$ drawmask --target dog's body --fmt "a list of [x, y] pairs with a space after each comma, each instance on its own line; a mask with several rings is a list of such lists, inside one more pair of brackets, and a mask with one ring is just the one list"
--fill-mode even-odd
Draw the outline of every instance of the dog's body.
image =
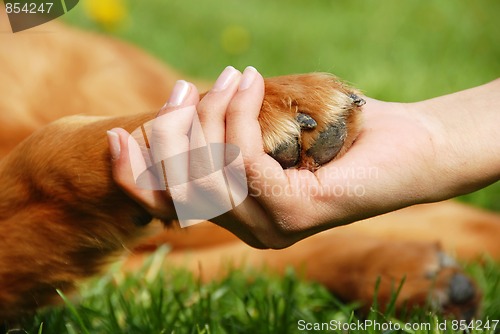
[[[0, 34], [0, 125], [0, 175], [2, 182], [0, 193], [0, 235], [4, 236], [0, 248], [0, 319], [14, 318], [54, 301], [56, 288], [70, 289], [77, 280], [96, 274], [105, 262], [128, 246], [136, 244], [145, 231], [141, 224], [151, 218], [147, 212], [123, 193], [112, 180], [105, 132], [115, 126], [131, 131], [152, 118], [165, 101], [178, 75], [147, 55], [123, 43], [53, 24], [48, 25], [19, 34]], [[237, 265], [267, 266], [278, 271], [289, 265], [303, 268], [307, 279], [319, 281], [345, 300], [371, 301], [377, 276], [383, 277], [379, 291], [381, 304], [390, 297], [392, 287], [407, 276], [397, 304], [424, 305], [430, 296], [440, 308], [466, 317], [476, 310], [479, 294], [456, 265], [449, 263], [442, 251], [470, 261], [485, 253], [500, 260], [500, 245], [496, 242], [500, 231], [500, 216], [452, 202], [445, 202], [414, 207], [319, 234], [280, 251], [250, 249], [224, 230], [207, 223], [183, 230], [169, 229], [143, 243], [130, 257], [127, 268], [135, 268], [145, 251], [167, 241], [174, 248], [169, 256], [171, 265], [183, 265], [207, 280], [223, 274], [223, 263], [228, 260]], [[278, 84], [279, 79], [266, 81], [266, 98], [270, 101], [292, 94]], [[295, 93], [306, 98], [308, 84], [327, 84], [322, 78], [314, 76], [290, 81], [306, 89]], [[272, 122], [261, 121], [264, 133], [272, 133]], [[321, 116], [321, 107], [310, 104], [309, 112]], [[457, 280], [467, 287], [456, 293], [454, 286]], [[274, 118], [286, 117], [268, 111]], [[71, 114], [87, 115], [62, 118]]]

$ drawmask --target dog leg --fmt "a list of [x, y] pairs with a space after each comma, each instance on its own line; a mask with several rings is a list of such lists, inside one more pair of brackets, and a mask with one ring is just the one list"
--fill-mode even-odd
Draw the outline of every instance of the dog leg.
[[[470, 319], [477, 311], [482, 296], [474, 283], [449, 256], [445, 255], [436, 242], [426, 241], [389, 241], [352, 230], [348, 226], [326, 231], [308, 238], [286, 249], [278, 250], [258, 250], [251, 248], [235, 239], [231, 242], [231, 235], [226, 231], [210, 223], [206, 223], [180, 230], [169, 230], [163, 233], [163, 240], [171, 246], [172, 250], [167, 256], [166, 267], [170, 268], [175, 266], [189, 270], [204, 281], [208, 281], [221, 278], [228, 274], [228, 270], [250, 268], [261, 270], [269, 270], [281, 274], [289, 266], [293, 267], [307, 279], [323, 284], [337, 297], [347, 302], [359, 301], [362, 305], [362, 311], [368, 312], [374, 299], [375, 287], [379, 283], [377, 299], [379, 306], [383, 309], [390, 303], [392, 296], [404, 280], [396, 302], [396, 310], [400, 312], [416, 307], [428, 306], [441, 313], [455, 316], [462, 319]], [[148, 253], [143, 253], [143, 248], [125, 262], [124, 270], [135, 270], [141, 267], [143, 259]], [[225, 242], [215, 245], [205, 241], [207, 235]], [[156, 245], [160, 245], [160, 238], [156, 237]], [[149, 244], [151, 250], [153, 245]]]

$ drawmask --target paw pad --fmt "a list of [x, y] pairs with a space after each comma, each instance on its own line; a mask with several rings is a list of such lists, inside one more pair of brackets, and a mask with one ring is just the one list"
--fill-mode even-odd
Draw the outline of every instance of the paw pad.
[[361, 107], [366, 103], [355, 90], [348, 87], [332, 75], [321, 73], [295, 75], [265, 79], [266, 92], [259, 120], [261, 125], [265, 151], [281, 164], [282, 168], [305, 168], [313, 171], [332, 160], [342, 155], [353, 143], [359, 132], [360, 115]]

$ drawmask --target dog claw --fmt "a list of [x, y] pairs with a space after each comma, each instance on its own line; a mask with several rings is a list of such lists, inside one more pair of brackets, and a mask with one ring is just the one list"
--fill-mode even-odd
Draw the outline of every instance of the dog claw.
[[317, 122], [310, 116], [306, 114], [299, 112], [296, 117], [296, 119], [299, 124], [301, 128], [306, 130], [315, 129], [317, 126]]
[[354, 104], [359, 107], [364, 105], [365, 103], [366, 105], [366, 101], [355, 94], [354, 93], [350, 93], [349, 96], [353, 101]]

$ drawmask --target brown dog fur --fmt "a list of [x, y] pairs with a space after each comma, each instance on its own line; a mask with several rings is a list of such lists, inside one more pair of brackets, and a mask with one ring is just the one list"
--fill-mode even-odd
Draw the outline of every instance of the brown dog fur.
[[[105, 132], [116, 126], [131, 131], [154, 116], [168, 95], [178, 75], [147, 55], [118, 41], [82, 32], [53, 23], [22, 33], [0, 35], [0, 90], [4, 94], [0, 104], [0, 177], [3, 185], [0, 189], [0, 235], [4, 236], [0, 248], [0, 319], [17, 318], [57, 299], [56, 288], [70, 290], [78, 280], [98, 273], [102, 266], [126, 247], [136, 245], [147, 229], [139, 226], [151, 218], [146, 211], [125, 195], [112, 180]], [[424, 304], [430, 294], [438, 295], [448, 288], [449, 278], [459, 268], [439, 266], [438, 241], [446, 251], [468, 260], [486, 252], [500, 259], [500, 250], [495, 238], [500, 232], [499, 216], [453, 203], [441, 203], [406, 209], [365, 222], [321, 233], [282, 251], [260, 251], [248, 248], [225, 231], [213, 225], [200, 225], [182, 231], [170, 230], [149, 241], [153, 247], [162, 242], [170, 242], [175, 249], [169, 257], [173, 265], [182, 265], [209, 279], [223, 274], [224, 255], [230, 254], [233, 263], [257, 266], [264, 264], [280, 272], [287, 265], [304, 268], [307, 277], [322, 283], [346, 300], [371, 301], [375, 278], [382, 274], [381, 298], [388, 298], [392, 286], [405, 275], [409, 278], [397, 303]], [[282, 111], [284, 105], [294, 112], [292, 100], [302, 99], [300, 103], [320, 119], [324, 113], [316, 101], [308, 100], [308, 87], [330, 86], [329, 78], [313, 75], [297, 78], [291, 88], [285, 89], [280, 78], [266, 81], [266, 107]], [[275, 133], [274, 120], [290, 124], [292, 118], [271, 110], [263, 112], [261, 123], [268, 147], [285, 137], [285, 131]], [[128, 268], [134, 268], [143, 253], [130, 258]], [[217, 241], [209, 241], [203, 236], [207, 228]], [[429, 273], [437, 277], [437, 283], [427, 277]], [[186, 260], [187, 249], [192, 249], [190, 260]], [[198, 261], [202, 261], [203, 272], [198, 272]], [[394, 254], [402, 255], [400, 261], [395, 261]], [[87, 115], [61, 118], [71, 114]], [[480, 242], [469, 242], [473, 237]]]

